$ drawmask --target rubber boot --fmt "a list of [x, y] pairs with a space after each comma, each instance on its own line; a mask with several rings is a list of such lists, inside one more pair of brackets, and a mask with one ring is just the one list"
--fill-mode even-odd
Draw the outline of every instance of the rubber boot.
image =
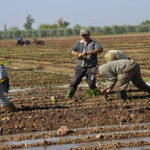
[[117, 96], [119, 100], [127, 100], [127, 94], [125, 90], [122, 91], [118, 92], [117, 91]]
[[99, 94], [100, 92], [100, 90], [96, 88], [95, 89], [91, 89], [86, 91], [86, 96], [91, 97], [93, 97]]
[[65, 99], [72, 98], [74, 95], [74, 91], [68, 90], [66, 94]]

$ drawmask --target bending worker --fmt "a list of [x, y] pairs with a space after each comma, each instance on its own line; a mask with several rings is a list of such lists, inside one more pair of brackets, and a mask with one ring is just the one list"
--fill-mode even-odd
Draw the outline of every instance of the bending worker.
[[129, 57], [125, 55], [122, 51], [118, 50], [111, 50], [107, 51], [107, 53], [105, 54], [105, 58], [106, 62], [110, 62], [115, 60], [126, 59], [131, 59]]
[[17, 111], [16, 110], [16, 109], [14, 105], [5, 97], [4, 92], [8, 93], [9, 89], [9, 81], [7, 73], [4, 67], [3, 63], [0, 63], [0, 105], [4, 111], [11, 112]]
[[[124, 90], [128, 87], [129, 82], [132, 81], [135, 86], [141, 90], [150, 93], [150, 86], [147, 85], [143, 80], [141, 76], [140, 68], [139, 64], [138, 64], [133, 60], [123, 59], [121, 60], [117, 60], [110, 62], [107, 63], [100, 66], [98, 72], [100, 77], [104, 77], [104, 81], [105, 80], [109, 81], [109, 85], [104, 89], [101, 90], [101, 91], [103, 94], [111, 92], [120, 92]], [[127, 100], [127, 97], [126, 98]]]
[[82, 79], [85, 75], [88, 82], [88, 84], [91, 90], [93, 90], [97, 88], [96, 85], [96, 78], [94, 74], [94, 70], [96, 66], [98, 61], [97, 57], [97, 53], [101, 53], [103, 50], [103, 49], [99, 44], [99, 43], [95, 41], [90, 38], [90, 33], [88, 29], [82, 29], [80, 30], [81, 40], [75, 43], [73, 47], [72, 47], [70, 51], [71, 55], [76, 56], [76, 63], [77, 65], [74, 70], [74, 75], [71, 82], [68, 90], [66, 96], [66, 98], [71, 98], [73, 97], [76, 90], [78, 86], [82, 80]]
[[[131, 59], [129, 57], [125, 55], [122, 51], [118, 50], [111, 50], [107, 51], [107, 53], [105, 54], [105, 58], [106, 62], [110, 62], [115, 60], [126, 59]], [[125, 90], [119, 92], [117, 92], [117, 95], [118, 99], [126, 99], [127, 98], [127, 94]]]

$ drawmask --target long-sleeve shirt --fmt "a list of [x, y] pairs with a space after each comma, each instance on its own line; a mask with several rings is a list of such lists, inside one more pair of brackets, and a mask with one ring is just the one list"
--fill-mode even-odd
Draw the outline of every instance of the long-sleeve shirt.
[[108, 88], [112, 89], [117, 81], [119, 79], [117, 79], [119, 74], [123, 73], [123, 70], [128, 67], [128, 65], [134, 62], [133, 60], [123, 59], [114, 61], [104, 64], [99, 67], [99, 71], [100, 75], [104, 77], [104, 80], [110, 81], [109, 82]]

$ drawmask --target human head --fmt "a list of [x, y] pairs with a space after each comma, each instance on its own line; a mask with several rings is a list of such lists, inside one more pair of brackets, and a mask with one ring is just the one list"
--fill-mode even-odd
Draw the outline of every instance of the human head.
[[116, 55], [112, 52], [109, 52], [109, 51], [105, 54], [105, 58], [106, 62], [110, 62], [114, 60], [118, 60], [117, 59]]
[[98, 67], [98, 71], [99, 77], [101, 77], [105, 78], [105, 72], [107, 72], [108, 67], [107, 69], [106, 64], [104, 64]]
[[98, 67], [93, 67], [95, 68], [92, 68], [91, 72], [93, 72], [91, 73], [95, 75], [93, 76], [100, 78], [99, 69]]
[[85, 28], [80, 30], [80, 34], [81, 36], [85, 34], [86, 35], [90, 35], [90, 33], [88, 29]]
[[83, 39], [88, 40], [90, 35], [90, 33], [88, 29], [85, 28], [80, 30], [80, 35], [81, 35]]

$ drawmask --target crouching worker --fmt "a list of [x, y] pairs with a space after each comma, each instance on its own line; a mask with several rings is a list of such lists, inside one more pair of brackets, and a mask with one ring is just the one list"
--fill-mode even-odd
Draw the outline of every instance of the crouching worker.
[[[134, 60], [122, 59], [123, 60], [118, 60], [114, 61], [101, 65], [98, 69], [98, 73], [100, 77], [104, 77], [104, 81], [105, 80], [109, 81], [109, 86], [104, 89], [101, 90], [101, 93], [106, 94], [107, 94], [110, 92], [120, 92], [125, 91], [125, 90], [128, 86], [129, 82], [132, 81], [135, 86], [141, 90], [150, 93], [150, 86], [147, 85], [143, 80], [141, 76], [140, 68], [139, 64], [137, 64]], [[127, 95], [124, 95], [123, 99], [122, 97], [121, 99], [125, 100], [127, 99]]]
[[11, 112], [17, 111], [16, 110], [16, 109], [14, 105], [5, 97], [4, 92], [8, 93], [9, 89], [9, 79], [6, 71], [4, 67], [3, 63], [0, 63], [0, 105], [4, 111]]
[[90, 38], [90, 33], [88, 29], [82, 29], [80, 30], [81, 40], [77, 42], [76, 42], [72, 48], [71, 47], [70, 54], [76, 57], [76, 63], [77, 65], [74, 70], [74, 75], [71, 82], [68, 90], [66, 96], [66, 98], [71, 98], [73, 97], [78, 86], [82, 80], [83, 77], [85, 76], [88, 82], [88, 84], [91, 90], [96, 91], [96, 78], [94, 73], [94, 69], [96, 66], [98, 61], [97, 57], [97, 53], [101, 53], [103, 50], [103, 49], [99, 44], [99, 43], [95, 41]]

